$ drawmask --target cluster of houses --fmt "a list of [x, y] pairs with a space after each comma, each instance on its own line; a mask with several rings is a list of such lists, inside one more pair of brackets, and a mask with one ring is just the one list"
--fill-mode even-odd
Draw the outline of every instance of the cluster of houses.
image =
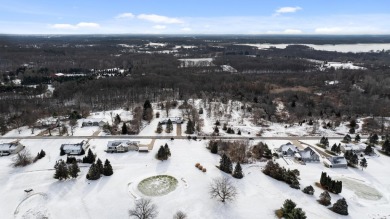
[[[130, 151], [147, 152], [149, 151], [148, 147], [140, 146], [140, 142], [138, 141], [122, 140], [116, 140], [114, 141], [109, 141], [107, 144], [107, 148], [105, 151], [108, 153], [122, 153]], [[60, 148], [60, 149], [63, 154], [70, 155], [81, 155], [85, 153], [85, 149], [89, 146], [87, 141], [83, 141], [79, 143], [72, 143], [62, 144]]]
[[[294, 145], [290, 143], [289, 143], [282, 145], [276, 149], [276, 152], [281, 156], [288, 157], [292, 157], [299, 161], [305, 162], [320, 162], [320, 156], [317, 151], [310, 147], [306, 147], [305, 149], [301, 150], [300, 150]], [[333, 168], [347, 168], [347, 163], [346, 159], [342, 156], [331, 156], [333, 157], [328, 157], [324, 159], [323, 158], [323, 162], [326, 167]], [[346, 147], [348, 151], [349, 150], [347, 145]]]
[[106, 123], [107, 125], [107, 121], [106, 121], [103, 119], [99, 120], [93, 119], [89, 119], [87, 120], [83, 120], [82, 123], [82, 127], [103, 127]]
[[162, 118], [160, 121], [161, 124], [167, 124], [169, 119], [170, 120], [172, 120], [170, 121], [174, 124], [182, 124], [184, 121], [182, 117], [169, 117], [167, 118]]
[[0, 156], [7, 156], [13, 154], [15, 154], [22, 150], [23, 150], [24, 146], [18, 141], [14, 141], [16, 142], [6, 143], [1, 143], [0, 146]]

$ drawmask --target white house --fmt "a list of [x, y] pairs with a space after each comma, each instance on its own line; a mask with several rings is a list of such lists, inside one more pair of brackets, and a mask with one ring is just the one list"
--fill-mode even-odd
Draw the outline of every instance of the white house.
[[359, 153], [364, 152], [364, 151], [367, 146], [366, 144], [362, 143], [358, 144], [346, 144], [341, 146], [340, 148], [343, 153], [345, 153], [347, 151], [353, 151], [351, 152]]
[[84, 153], [84, 149], [87, 143], [87, 142], [83, 140], [82, 142], [74, 144], [62, 144], [60, 149], [62, 154], [63, 153], [69, 155], [82, 155]]
[[126, 152], [130, 150], [138, 150], [139, 148], [139, 141], [120, 140], [115, 140], [117, 141], [109, 141], [107, 145], [107, 149], [106, 152], [113, 153], [117, 153]]
[[0, 156], [6, 156], [11, 154], [15, 154], [22, 150], [25, 147], [17, 141], [9, 143], [4, 143], [0, 144]]
[[294, 156], [294, 154], [298, 152], [298, 148], [294, 145], [289, 142], [289, 143], [282, 145], [276, 150], [283, 156]]

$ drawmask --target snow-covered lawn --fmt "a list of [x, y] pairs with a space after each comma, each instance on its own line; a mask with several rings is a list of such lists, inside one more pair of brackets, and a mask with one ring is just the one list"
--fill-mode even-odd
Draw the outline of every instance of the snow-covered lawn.
[[[14, 168], [10, 166], [12, 156], [0, 158], [0, 204], [2, 211], [2, 218], [35, 218], [41, 215], [56, 218], [128, 218], [128, 210], [134, 207], [135, 198], [146, 197], [139, 192], [133, 196], [129, 190], [130, 183], [136, 186], [139, 182], [148, 177], [159, 175], [167, 175], [174, 176], [178, 181], [177, 188], [166, 195], [152, 197], [152, 201], [157, 205], [159, 212], [158, 218], [172, 218], [174, 212], [180, 210], [186, 213], [189, 218], [257, 218], [274, 218], [274, 210], [280, 208], [285, 199], [291, 199], [304, 210], [309, 218], [384, 218], [390, 215], [390, 188], [389, 169], [385, 167], [390, 160], [386, 155], [368, 159], [368, 168], [364, 170], [352, 168], [344, 169], [328, 169], [321, 163], [308, 163], [304, 166], [292, 161], [288, 166], [281, 158], [276, 161], [287, 168], [299, 169], [301, 180], [301, 189], [309, 185], [313, 185], [315, 192], [314, 196], [305, 195], [302, 191], [290, 188], [287, 184], [275, 180], [263, 174], [261, 170], [265, 163], [257, 163], [242, 165], [245, 177], [240, 180], [232, 178], [219, 170], [214, 166], [219, 164], [219, 156], [210, 153], [205, 147], [207, 141], [169, 140], [157, 140], [155, 145], [169, 144], [172, 155], [167, 161], [159, 161], [154, 157], [160, 147], [154, 147], [150, 153], [141, 153], [134, 151], [118, 154], [108, 154], [104, 152], [108, 140], [96, 139], [89, 142], [93, 151], [102, 160], [109, 159], [114, 169], [114, 175], [107, 177], [103, 177], [96, 181], [89, 181], [85, 178], [89, 164], [80, 164], [81, 173], [77, 179], [58, 181], [53, 178], [54, 171], [53, 167], [57, 159], [64, 158], [59, 156], [59, 148], [62, 143], [77, 142], [83, 139], [62, 140], [46, 139], [44, 140], [24, 140], [20, 141], [35, 155], [42, 149], [46, 151], [46, 156], [32, 165], [22, 168]], [[337, 195], [332, 194], [332, 203], [344, 196], [348, 202], [350, 217], [339, 216], [316, 202], [322, 190], [313, 184], [319, 181], [321, 171], [326, 171], [331, 177], [352, 179], [378, 191], [383, 197], [378, 200], [371, 199], [363, 196], [356, 192], [356, 186], [350, 186], [346, 183], [341, 194]], [[230, 177], [233, 183], [238, 189], [238, 197], [234, 202], [223, 204], [216, 200], [210, 199], [208, 192], [212, 179], [221, 176]], [[270, 141], [266, 142], [272, 149], [287, 141]], [[195, 163], [200, 163], [208, 170], [204, 173], [194, 167]], [[29, 199], [24, 189], [33, 189]], [[144, 143], [151, 141], [146, 139]]]

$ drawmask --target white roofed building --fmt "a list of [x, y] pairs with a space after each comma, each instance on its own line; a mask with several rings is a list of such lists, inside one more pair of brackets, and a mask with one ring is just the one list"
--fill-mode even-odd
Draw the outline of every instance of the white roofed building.
[[61, 154], [63, 153], [69, 155], [81, 155], [85, 153], [84, 149], [87, 143], [87, 142], [83, 140], [82, 142], [74, 144], [62, 144], [60, 150], [61, 150]]
[[4, 143], [0, 144], [0, 156], [4, 156], [12, 154], [15, 154], [22, 150], [25, 147], [17, 141], [16, 142], [6, 143]]
[[138, 150], [139, 148], [139, 142], [137, 141], [121, 140], [118, 140], [114, 141], [109, 141], [107, 145], [107, 149], [106, 152], [111, 153], [117, 153], [126, 152], [130, 150]]

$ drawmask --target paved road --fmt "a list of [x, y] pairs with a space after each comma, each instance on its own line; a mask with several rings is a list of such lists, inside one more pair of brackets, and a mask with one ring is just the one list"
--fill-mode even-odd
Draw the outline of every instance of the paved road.
[[[149, 136], [127, 135], [110, 135], [106, 136], [22, 136], [4, 137], [0, 137], [0, 140], [5, 139], [62, 139], [172, 139], [170, 138], [179, 139], [187, 139], [187, 136]], [[197, 136], [198, 139], [210, 139], [233, 140], [287, 140], [291, 141], [298, 140], [318, 140], [323, 136], [300, 136], [302, 137], [297, 136], [277, 137], [254, 137], [232, 136]], [[335, 136], [333, 137], [328, 137], [329, 140], [342, 140], [344, 136]], [[363, 138], [367, 138], [369, 136], [360, 136]]]

